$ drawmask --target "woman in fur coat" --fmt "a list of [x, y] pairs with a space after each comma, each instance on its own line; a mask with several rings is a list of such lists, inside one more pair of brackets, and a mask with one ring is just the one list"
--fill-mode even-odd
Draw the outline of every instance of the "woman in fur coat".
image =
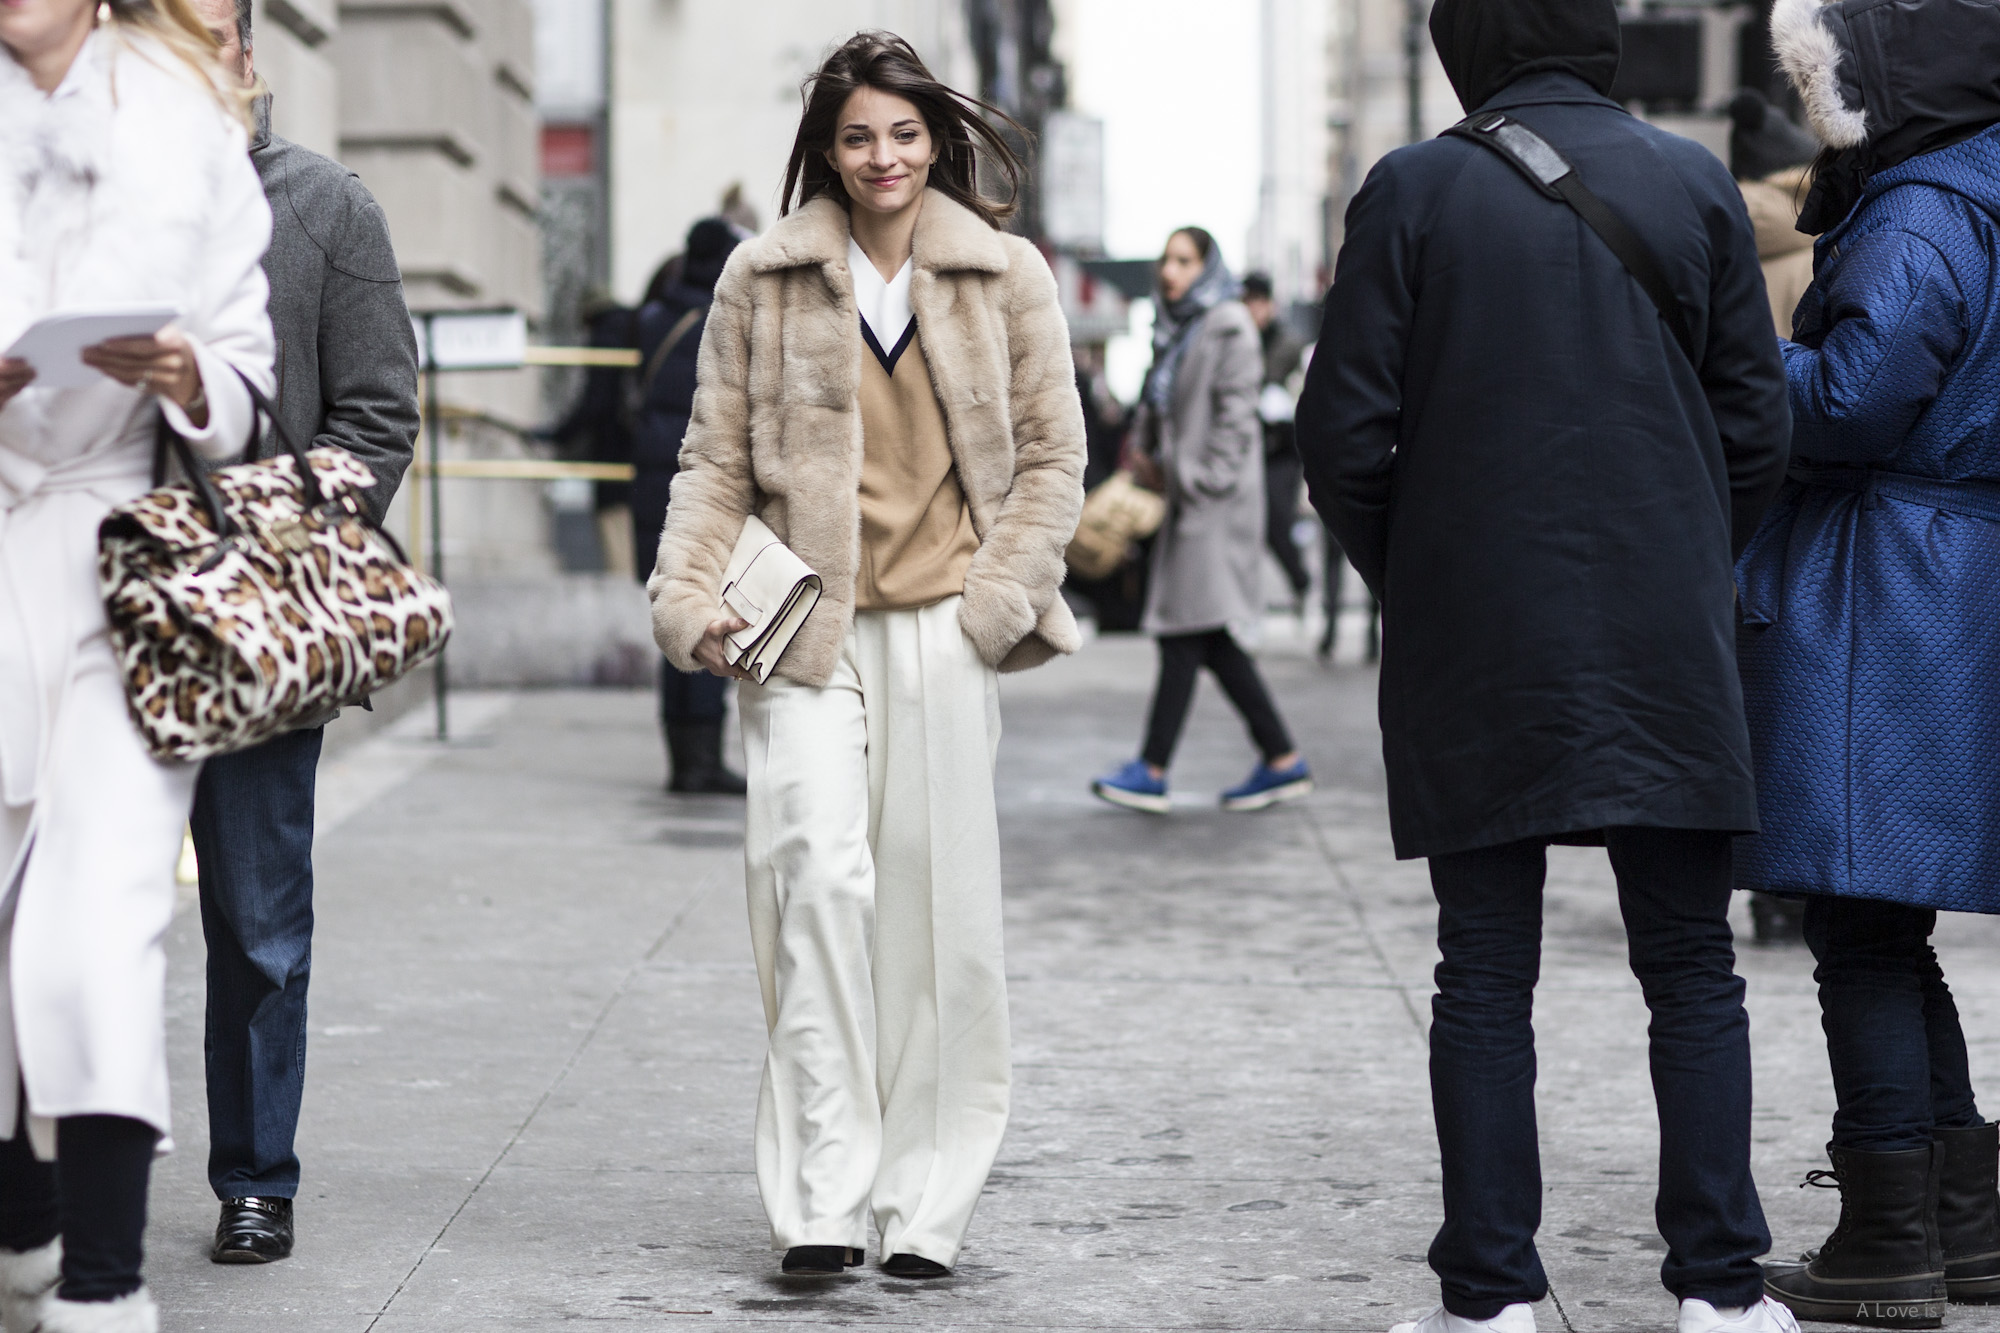
[[1092, 782], [1092, 793], [1119, 806], [1164, 815], [1170, 808], [1166, 774], [1193, 698], [1198, 672], [1207, 666], [1243, 719], [1261, 756], [1245, 782], [1221, 794], [1224, 809], [1255, 810], [1308, 794], [1312, 779], [1248, 651], [1256, 644], [1263, 614], [1261, 583], [1266, 521], [1262, 425], [1256, 412], [1264, 365], [1259, 334], [1212, 235], [1187, 226], [1170, 234], [1157, 268], [1153, 357], [1133, 426], [1137, 449], [1132, 464], [1147, 486], [1165, 493], [1168, 515], [1153, 541], [1144, 628], [1157, 639], [1160, 664], [1142, 755]]
[[1086, 436], [1053, 273], [1031, 245], [996, 228], [1004, 210], [979, 196], [974, 149], [1012, 180], [1020, 166], [974, 105], [936, 81], [901, 38], [865, 32], [838, 48], [810, 81], [785, 188], [787, 214], [766, 234], [737, 248], [718, 283], [699, 354], [697, 387], [650, 589], [657, 642], [676, 666], [736, 676], [723, 637], [744, 625], [720, 609], [721, 576], [747, 516], [757, 514], [823, 579], [824, 593], [766, 683], [741, 686], [748, 784], [746, 863], [752, 933], [770, 1036], [755, 1130], [758, 1184], [786, 1273], [836, 1273], [862, 1261], [872, 1212], [887, 1273], [914, 1278], [944, 1275], [954, 1264], [1007, 1123], [1011, 1063], [1001, 944], [1000, 867], [992, 765], [1000, 730], [995, 672], [1028, 668], [1079, 646], [1076, 625], [1058, 590], [1081, 506]]
[[0, 349], [41, 316], [78, 307], [162, 303], [182, 312], [160, 335], [100, 344], [83, 355], [102, 375], [77, 388], [40, 384], [30, 364], [0, 359], [0, 1316], [8, 1333], [151, 1333], [158, 1317], [139, 1276], [149, 1163], [170, 1126], [164, 1029], [164, 934], [174, 910], [174, 871], [199, 766], [152, 759], [127, 712], [121, 673], [110, 649], [96, 578], [97, 525], [112, 506], [149, 489], [156, 423], [162, 414], [199, 453], [216, 458], [242, 449], [252, 413], [238, 370], [269, 392], [273, 349], [262, 264], [271, 218], [248, 152], [246, 108], [213, 62], [214, 41], [182, 0], [112, 0], [103, 22], [98, 0], [7, 0], [0, 20]]
[[2000, 1300], [2000, 1131], [1978, 1113], [1958, 1012], [1930, 940], [1940, 911], [2000, 912], [2000, 703], [1991, 666], [2000, 656], [2000, 436], [1994, 425], [2000, 353], [2000, 10], [1997, 0], [1779, 0], [1771, 18], [1774, 44], [1824, 145], [1799, 226], [1817, 235], [1814, 276], [1783, 352], [1794, 422], [1790, 479], [1737, 566], [1745, 622], [1738, 653], [1755, 762], [1762, 833], [1738, 841], [1737, 886], [1802, 895], [1837, 1103], [1828, 1151], [1841, 1198], [1840, 1225], [1807, 1264], [1768, 1269], [1769, 1291], [1805, 1318], [1935, 1328], [1949, 1301]]

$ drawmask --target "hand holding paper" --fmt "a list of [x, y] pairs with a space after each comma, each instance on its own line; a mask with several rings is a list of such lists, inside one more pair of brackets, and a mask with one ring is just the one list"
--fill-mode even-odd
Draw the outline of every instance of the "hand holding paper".
[[125, 337], [108, 340], [83, 349], [79, 355], [83, 363], [130, 387], [137, 387], [173, 401], [197, 416], [191, 407], [201, 389], [200, 374], [192, 347], [179, 331], [168, 328], [148, 337]]
[[[33, 370], [33, 382], [39, 387], [63, 388], [86, 387], [96, 382], [105, 369], [87, 362], [84, 353], [112, 340], [137, 339], [151, 340], [181, 314], [171, 305], [156, 303], [121, 307], [81, 308], [54, 312], [36, 321], [0, 354], [8, 362], [25, 362]], [[125, 383], [138, 383], [137, 373]]]

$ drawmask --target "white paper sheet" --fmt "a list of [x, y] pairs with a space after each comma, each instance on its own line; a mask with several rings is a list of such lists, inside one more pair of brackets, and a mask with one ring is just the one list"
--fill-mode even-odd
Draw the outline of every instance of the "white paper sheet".
[[108, 339], [150, 336], [181, 316], [179, 309], [169, 304], [153, 303], [114, 307], [76, 308], [52, 313], [34, 322], [0, 357], [29, 361], [36, 371], [33, 387], [66, 388], [84, 387], [96, 382], [102, 373], [82, 362], [80, 352]]

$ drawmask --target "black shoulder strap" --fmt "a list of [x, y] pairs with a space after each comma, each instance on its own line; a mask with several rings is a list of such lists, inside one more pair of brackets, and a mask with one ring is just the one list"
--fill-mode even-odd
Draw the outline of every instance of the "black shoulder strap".
[[1650, 248], [1604, 201], [1582, 183], [1573, 165], [1555, 148], [1529, 128], [1504, 114], [1490, 112], [1471, 117], [1444, 132], [1479, 143], [1511, 163], [1545, 196], [1566, 203], [1594, 230], [1648, 295], [1692, 366], [1702, 364], [1683, 308], [1663, 268]]
[[694, 326], [704, 318], [709, 308], [707, 303], [688, 309], [671, 328], [662, 342], [645, 365], [639, 380], [638, 397], [642, 403], [650, 393], [652, 384], [667, 358]]

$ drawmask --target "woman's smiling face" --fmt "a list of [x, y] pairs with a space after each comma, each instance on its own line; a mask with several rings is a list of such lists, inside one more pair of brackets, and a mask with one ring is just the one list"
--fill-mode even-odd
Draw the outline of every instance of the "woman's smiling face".
[[904, 97], [865, 86], [850, 95], [839, 116], [833, 148], [828, 153], [829, 162], [839, 174], [849, 199], [857, 206], [882, 214], [896, 214], [921, 199], [935, 156], [935, 139], [917, 107]]

